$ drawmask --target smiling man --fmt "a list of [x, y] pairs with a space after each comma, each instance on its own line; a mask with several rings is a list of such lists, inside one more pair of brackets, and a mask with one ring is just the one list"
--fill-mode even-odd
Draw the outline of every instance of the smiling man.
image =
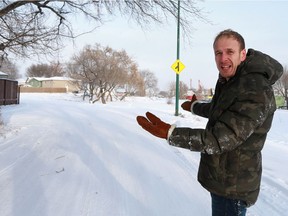
[[228, 79], [234, 76], [236, 72], [237, 68], [240, 64], [242, 62], [246, 59], [246, 55], [245, 44], [244, 40], [242, 36], [236, 32], [232, 34], [231, 35], [231, 31], [224, 31], [216, 37], [213, 45], [215, 57], [215, 61], [219, 72], [222, 77], [226, 79]]
[[197, 115], [208, 118], [206, 129], [201, 129], [178, 127], [164, 122], [150, 112], [146, 112], [146, 117], [137, 115], [137, 123], [152, 134], [161, 138], [167, 139], [170, 145], [189, 149], [193, 151], [201, 152], [201, 158], [198, 173], [198, 180], [204, 188], [210, 192], [212, 200], [212, 216], [244, 216], [249, 206], [255, 204], [259, 193], [262, 169], [261, 151], [272, 123], [273, 115], [276, 109], [274, 94], [272, 86], [281, 76], [283, 72], [283, 66], [271, 57], [261, 52], [251, 49], [246, 53], [244, 40], [241, 34], [229, 29], [221, 32], [216, 36], [213, 45], [215, 60], [219, 73], [219, 78], [215, 89], [215, 93], [210, 103], [200, 103], [194, 95], [191, 101], [186, 101], [181, 105], [183, 109]]

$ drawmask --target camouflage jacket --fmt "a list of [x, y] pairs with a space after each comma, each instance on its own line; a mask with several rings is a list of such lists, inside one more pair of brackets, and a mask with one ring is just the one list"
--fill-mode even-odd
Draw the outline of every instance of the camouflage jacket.
[[208, 118], [208, 122], [205, 129], [175, 128], [168, 140], [171, 145], [201, 152], [201, 159], [198, 174], [198, 180], [202, 186], [212, 193], [234, 199], [239, 199], [245, 201], [249, 207], [256, 202], [259, 192], [262, 168], [261, 152], [268, 132], [271, 126], [274, 111], [276, 110], [275, 100], [272, 86], [281, 76], [283, 72], [283, 67], [276, 60], [265, 54], [255, 50], [249, 49], [245, 61], [238, 66], [235, 76], [227, 81], [220, 77], [216, 85], [214, 97], [210, 103], [196, 103], [193, 107], [193, 113]]

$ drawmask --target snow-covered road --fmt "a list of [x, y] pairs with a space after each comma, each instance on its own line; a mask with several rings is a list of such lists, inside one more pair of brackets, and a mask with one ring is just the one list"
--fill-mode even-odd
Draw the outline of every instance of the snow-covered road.
[[[211, 215], [209, 193], [203, 189], [197, 181], [197, 173], [199, 158], [198, 153], [169, 146], [165, 140], [158, 139], [147, 133], [138, 126], [135, 120], [136, 116], [149, 110], [170, 123], [176, 123], [181, 126], [204, 127], [206, 123], [205, 119], [185, 113], [179, 117], [174, 116], [174, 106], [167, 104], [165, 99], [129, 98], [125, 101], [109, 103], [105, 105], [82, 102], [80, 97], [68, 94], [21, 94], [21, 104], [1, 107], [1, 117], [4, 123], [0, 133], [0, 216], [79, 216], [83, 215], [97, 216], [172, 216]], [[268, 216], [286, 215], [288, 210], [288, 175], [285, 167], [288, 162], [288, 111], [278, 110], [275, 115], [274, 123], [263, 151], [263, 179], [259, 199], [255, 206], [249, 208], [247, 215]]]

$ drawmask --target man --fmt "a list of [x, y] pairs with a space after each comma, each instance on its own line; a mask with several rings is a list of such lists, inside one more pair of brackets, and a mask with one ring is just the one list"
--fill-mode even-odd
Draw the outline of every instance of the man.
[[212, 216], [228, 216], [245, 215], [247, 208], [256, 202], [259, 192], [262, 168], [261, 151], [272, 122], [273, 116], [276, 106], [272, 86], [281, 76], [284, 68], [275, 60], [269, 56], [258, 51], [251, 49], [246, 52], [244, 39], [240, 34], [229, 29], [221, 32], [215, 38], [213, 45], [216, 65], [219, 71], [219, 78], [217, 82], [214, 95], [210, 103], [199, 103], [195, 96], [181, 105], [183, 109], [209, 119], [205, 129], [179, 128], [162, 121], [151, 113], [147, 112], [146, 117], [138, 116], [137, 121], [145, 130], [158, 137], [167, 139], [170, 145], [201, 152], [201, 157], [198, 174], [198, 182], [211, 193], [212, 203]]

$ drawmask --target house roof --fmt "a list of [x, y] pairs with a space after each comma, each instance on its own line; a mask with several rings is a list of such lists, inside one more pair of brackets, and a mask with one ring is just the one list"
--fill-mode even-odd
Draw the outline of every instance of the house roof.
[[5, 73], [1, 71], [0, 71], [0, 75], [9, 75]]
[[74, 80], [74, 79], [67, 77], [47, 77], [49, 78], [43, 77], [29, 77], [27, 78], [27, 82], [28, 82], [33, 79], [37, 80], [38, 81], [58, 81], [56, 80], [61, 81], [70, 81]]

